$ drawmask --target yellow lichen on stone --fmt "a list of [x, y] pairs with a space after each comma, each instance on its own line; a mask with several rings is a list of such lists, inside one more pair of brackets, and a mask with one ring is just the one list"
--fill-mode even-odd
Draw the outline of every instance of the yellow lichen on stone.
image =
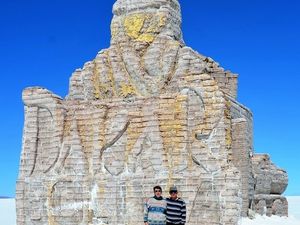
[[231, 119], [231, 112], [230, 114], [231, 103], [228, 99], [226, 102], [226, 104], [225, 115], [227, 119]]
[[231, 103], [228, 99], [226, 102], [225, 108], [226, 107], [224, 112], [226, 120], [227, 120], [228, 127], [226, 129], [226, 138], [225, 136], [226, 143], [226, 147], [227, 149], [231, 148], [232, 142], [232, 131], [231, 127], [230, 123], [231, 125], [230, 119], [231, 121], [231, 114], [230, 110], [231, 106]]
[[98, 197], [103, 196], [105, 193], [105, 182], [99, 182], [98, 185], [98, 189], [97, 193]]
[[53, 189], [53, 184], [50, 183], [47, 188], [47, 207], [48, 223], [50, 225], [56, 225], [56, 223], [53, 215], [51, 211], [51, 210], [53, 206], [53, 202], [52, 195], [54, 190]]
[[[105, 134], [106, 132], [107, 127], [105, 121], [107, 120], [108, 112], [108, 108], [106, 107], [104, 107], [105, 109], [103, 117], [102, 117], [100, 122], [99, 120], [99, 134], [98, 139], [99, 149], [101, 149], [107, 142]], [[101, 158], [101, 153], [100, 156]]]
[[142, 34], [135, 40], [142, 42], [152, 43], [154, 40], [155, 36], [151, 34], [147, 33], [143, 34]]
[[226, 148], [229, 149], [231, 148], [232, 142], [232, 134], [231, 129], [226, 129]]
[[64, 136], [69, 136], [71, 131], [71, 121], [70, 120], [66, 120], [64, 124], [64, 130], [63, 134], [64, 132]]
[[84, 150], [86, 150], [85, 147], [87, 147], [83, 144], [87, 143], [88, 131], [88, 126], [86, 124], [87, 121], [83, 119], [78, 119], [77, 122], [78, 133], [84, 148]]
[[126, 97], [130, 95], [136, 95], [136, 93], [137, 93], [135, 89], [131, 84], [127, 84], [123, 82], [121, 84], [121, 93], [120, 93], [122, 97]]
[[167, 187], [173, 185], [174, 181], [174, 176], [173, 172], [175, 168], [179, 166], [182, 162], [182, 158], [181, 158], [180, 154], [186, 147], [181, 143], [185, 143], [185, 137], [186, 129], [184, 121], [184, 109], [183, 105], [186, 100], [186, 97], [180, 95], [172, 99], [162, 99], [160, 103], [160, 109], [158, 115], [159, 122], [159, 126], [161, 137], [163, 141], [164, 151], [165, 151], [164, 158], [165, 165], [168, 169], [168, 182]]
[[116, 27], [116, 23], [111, 23], [111, 27], [110, 25], [111, 31], [111, 37], [113, 38], [117, 36], [118, 32], [118, 28]]
[[126, 32], [128, 36], [134, 39], [137, 39], [140, 35], [141, 29], [142, 29], [147, 15], [145, 14], [134, 14], [126, 17], [124, 21], [124, 27]]
[[112, 64], [110, 60], [110, 58], [107, 50], [105, 53], [106, 56], [109, 69], [109, 73], [108, 74], [109, 80], [111, 84], [111, 89], [113, 96], [117, 96], [116, 85], [114, 75], [113, 76]]
[[152, 43], [154, 40], [156, 35], [160, 32], [162, 27], [165, 26], [166, 22], [166, 16], [163, 14], [134, 14], [127, 16], [124, 20], [124, 26], [126, 34], [133, 39], [140, 42]]
[[100, 98], [107, 98], [110, 94], [111, 89], [112, 89], [110, 85], [109, 84], [99, 83], [98, 87], [99, 86], [100, 93], [99, 91], [100, 95]]
[[88, 224], [92, 224], [94, 215], [94, 210], [92, 209], [88, 209]]
[[97, 99], [104, 99], [110, 97], [111, 97], [111, 93], [114, 97], [116, 95], [115, 86], [115, 82], [111, 69], [111, 67], [108, 74], [108, 79], [110, 79], [106, 82], [105, 83], [100, 81], [100, 75], [101, 77], [99, 66], [98, 66], [95, 61], [95, 64], [92, 77], [92, 81], [94, 89], [94, 97]]
[[164, 14], [160, 14], [159, 17], [159, 27], [162, 27], [166, 25], [167, 18], [166, 17]]
[[100, 74], [97, 67], [96, 63], [94, 61], [94, 69], [92, 77], [92, 81], [94, 89], [94, 97], [97, 99], [101, 98], [100, 97], [100, 89], [99, 85], [100, 81], [99, 82], [99, 77], [98, 75]]
[[[186, 101], [188, 97], [186, 96], [188, 95], [179, 95], [176, 97], [176, 101], [178, 102], [182, 102]], [[180, 103], [177, 107], [179, 109], [181, 110], [179, 111], [182, 111], [182, 107]]]

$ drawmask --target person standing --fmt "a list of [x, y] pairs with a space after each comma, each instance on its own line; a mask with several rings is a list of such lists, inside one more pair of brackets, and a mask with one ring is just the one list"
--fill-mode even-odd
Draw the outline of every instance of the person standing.
[[153, 188], [154, 194], [154, 196], [150, 198], [145, 201], [144, 212], [144, 221], [145, 225], [166, 225], [166, 201], [162, 196], [162, 189], [160, 186], [156, 186]]
[[169, 191], [170, 197], [166, 199], [167, 204], [166, 217], [167, 225], [184, 225], [186, 222], [186, 205], [184, 201], [176, 195], [178, 195], [178, 192], [176, 186], [172, 186]]

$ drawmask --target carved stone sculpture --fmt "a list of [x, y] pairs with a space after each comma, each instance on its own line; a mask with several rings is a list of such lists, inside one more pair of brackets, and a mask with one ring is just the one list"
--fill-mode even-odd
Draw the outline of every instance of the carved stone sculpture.
[[[158, 184], [166, 191], [173, 183], [179, 188], [180, 194], [187, 203], [187, 224], [215, 225], [220, 224], [237, 224], [240, 215], [247, 216], [249, 209], [261, 211], [263, 205], [268, 208], [268, 214], [287, 215], [286, 198], [280, 196], [287, 186], [287, 174], [269, 162], [262, 165], [259, 157], [254, 155], [252, 143], [252, 113], [245, 107], [236, 101], [237, 75], [225, 70], [210, 58], [201, 55], [185, 45], [182, 38], [180, 6], [177, 0], [117, 0], [113, 8], [114, 15], [111, 25], [111, 46], [107, 49], [100, 51], [94, 60], [86, 63], [82, 69], [77, 70], [72, 74], [68, 96], [64, 100], [45, 89], [37, 87], [25, 89], [23, 93], [23, 99], [25, 106], [25, 119], [22, 151], [16, 197], [17, 205], [17, 225], [51, 225], [124, 224], [131, 225], [143, 222], [143, 199], [152, 195], [152, 187]], [[267, 167], [269, 171], [261, 171], [262, 167]], [[263, 182], [266, 176], [268, 184]]]

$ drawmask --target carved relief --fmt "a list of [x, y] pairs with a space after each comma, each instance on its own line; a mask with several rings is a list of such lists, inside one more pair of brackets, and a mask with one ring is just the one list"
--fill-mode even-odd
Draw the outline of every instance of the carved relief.
[[[252, 115], [250, 111], [235, 100], [236, 92], [236, 75], [226, 71], [210, 58], [201, 55], [184, 45], [180, 26], [181, 22], [180, 7], [177, 0], [117, 0], [114, 6], [114, 16], [111, 26], [112, 33], [111, 46], [107, 49], [100, 52], [93, 61], [86, 63], [83, 68], [75, 71], [70, 80], [70, 89], [67, 97], [63, 100], [44, 88], [30, 88], [23, 91], [23, 99], [25, 106], [25, 119], [23, 145], [17, 189], [17, 209], [18, 225], [45, 224], [54, 225], [97, 224], [135, 224], [143, 222], [143, 199], [152, 195], [152, 188], [159, 183], [166, 191], [173, 183], [179, 188], [180, 194], [187, 203], [187, 224], [237, 224], [240, 215], [247, 215], [249, 207], [261, 212], [261, 206], [266, 205], [269, 214], [286, 215], [287, 211], [285, 198], [280, 196], [286, 187], [287, 177], [285, 171], [277, 169], [271, 164], [261, 164], [250, 157], [253, 153], [252, 142]], [[265, 174], [260, 171], [263, 166], [271, 168], [272, 172]], [[282, 174], [281, 179], [274, 180], [269, 174]], [[267, 185], [268, 192], [261, 196], [261, 188]], [[245, 169], [245, 165], [253, 168], [254, 172]], [[260, 181], [267, 177], [268, 183]], [[270, 200], [270, 194], [277, 195]]]

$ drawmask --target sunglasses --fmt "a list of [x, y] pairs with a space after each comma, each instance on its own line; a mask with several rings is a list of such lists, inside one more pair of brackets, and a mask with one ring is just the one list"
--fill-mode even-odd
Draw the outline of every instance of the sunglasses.
[[177, 191], [170, 191], [170, 194], [177, 194]]
[[160, 192], [162, 191], [160, 190], [155, 190], [155, 193]]

